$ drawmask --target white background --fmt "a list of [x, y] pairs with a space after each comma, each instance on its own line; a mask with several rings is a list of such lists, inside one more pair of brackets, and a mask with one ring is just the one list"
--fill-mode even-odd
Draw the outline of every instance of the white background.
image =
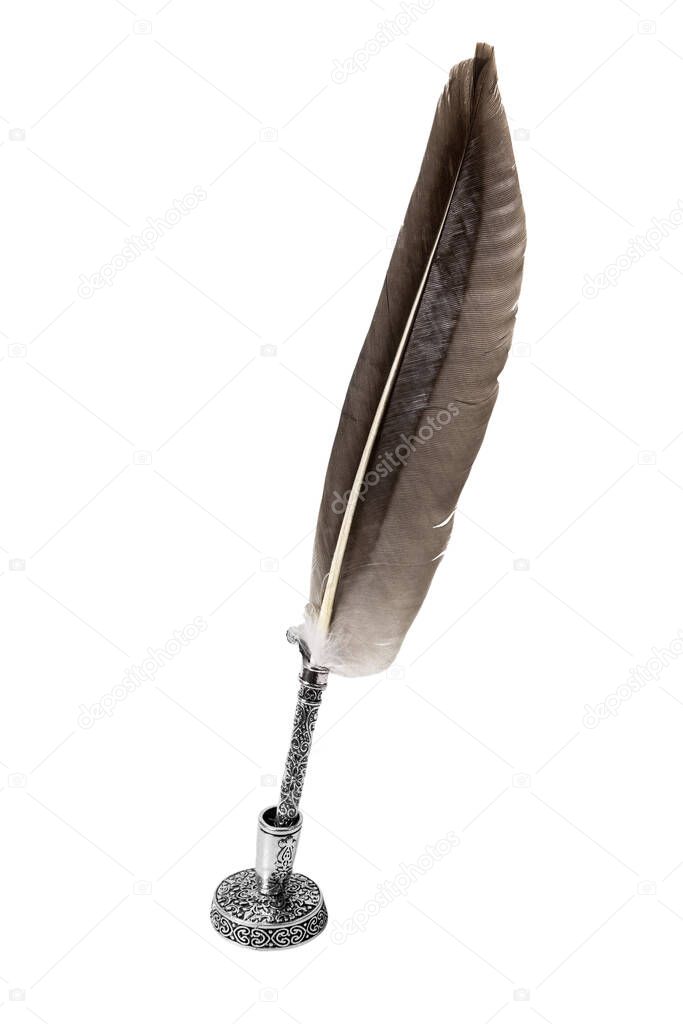
[[[387, 46], [372, 41], [382, 22], [405, 23], [399, 3], [351, 0], [223, 4], [217, 0], [4, 2], [1, 32], [2, 330], [1, 597], [5, 672], [0, 719], [2, 866], [0, 1021], [105, 1022], [135, 1019], [301, 1022], [412, 1018], [484, 1022], [680, 1020], [683, 946], [683, 685], [675, 657], [603, 720], [584, 718], [681, 630], [683, 480], [680, 300], [683, 232], [666, 226], [637, 260], [628, 243], [670, 215], [681, 199], [680, 97], [683, 80], [683, 2], [578, 0], [568, 8], [537, 2], [434, 3]], [[210, 930], [210, 893], [223, 875], [252, 863], [256, 813], [274, 800], [293, 717], [298, 660], [283, 631], [300, 619], [324, 469], [348, 378], [371, 316], [448, 67], [473, 53], [478, 38], [494, 44], [527, 208], [529, 245], [517, 332], [490, 430], [462, 500], [451, 548], [396, 666], [385, 678], [330, 681], [303, 801], [305, 825], [297, 866], [322, 884], [333, 923], [322, 937], [296, 951], [262, 954], [233, 947]], [[209, 627], [90, 729], [79, 725], [79, 706], [91, 707], [198, 615]], [[78, 287], [196, 186], [205, 200], [88, 299]], [[377, 914], [374, 893], [451, 830], [459, 844]], [[620, 262], [613, 284], [594, 293], [584, 282]], [[343, 932], [366, 915], [365, 931]]]

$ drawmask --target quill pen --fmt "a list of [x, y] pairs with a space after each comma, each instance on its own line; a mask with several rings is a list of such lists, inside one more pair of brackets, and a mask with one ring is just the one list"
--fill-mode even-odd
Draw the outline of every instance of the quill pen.
[[417, 181], [393, 253], [372, 322], [350, 382], [329, 461], [316, 529], [309, 601], [303, 625], [287, 634], [304, 655], [294, 725], [277, 805], [263, 810], [258, 822], [256, 867], [231, 874], [218, 885], [211, 908], [212, 926], [232, 941], [258, 949], [297, 945], [322, 932], [327, 921], [327, 908], [317, 883], [292, 869], [302, 821], [299, 805], [318, 710], [330, 671], [347, 676], [363, 676], [384, 670], [392, 663], [423, 601], [450, 537], [456, 504], [482, 442], [497, 395], [498, 379], [510, 346], [521, 282], [525, 240], [524, 214], [507, 123], [499, 95], [493, 48], [480, 42], [473, 58], [454, 67], [438, 105]]

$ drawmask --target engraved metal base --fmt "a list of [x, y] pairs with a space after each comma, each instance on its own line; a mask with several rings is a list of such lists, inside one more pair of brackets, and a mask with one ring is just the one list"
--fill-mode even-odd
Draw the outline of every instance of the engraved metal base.
[[293, 873], [289, 878], [284, 889], [279, 894], [261, 893], [258, 876], [253, 869], [245, 869], [228, 876], [217, 887], [212, 903], [210, 917], [212, 925], [219, 933], [235, 943], [258, 949], [269, 949], [293, 947], [308, 941], [322, 932], [327, 924], [328, 914], [322, 894], [317, 884], [303, 874]]

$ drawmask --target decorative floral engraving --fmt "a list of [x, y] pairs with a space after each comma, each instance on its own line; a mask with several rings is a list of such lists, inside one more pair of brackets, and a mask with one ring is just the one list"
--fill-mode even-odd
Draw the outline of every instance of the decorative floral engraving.
[[288, 825], [296, 819], [312, 742], [312, 737], [325, 685], [308, 683], [302, 681], [300, 685], [294, 721], [292, 737], [282, 780], [277, 815], [278, 825]]
[[296, 846], [296, 840], [294, 836], [290, 835], [279, 839], [278, 844], [278, 850], [276, 858], [276, 866], [272, 876], [278, 888], [283, 888], [287, 883], [292, 871], [293, 864]]
[[328, 916], [324, 901], [317, 885], [308, 877], [296, 873], [291, 875], [283, 892], [278, 896], [260, 893], [254, 869], [247, 869], [236, 873], [223, 880], [216, 891], [210, 913], [211, 924], [220, 934], [237, 943], [255, 948], [280, 948], [299, 944], [312, 938], [324, 929]]

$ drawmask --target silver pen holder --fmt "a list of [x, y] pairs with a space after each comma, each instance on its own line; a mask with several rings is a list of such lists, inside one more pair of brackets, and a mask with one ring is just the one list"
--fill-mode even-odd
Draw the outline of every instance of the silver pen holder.
[[328, 916], [324, 900], [318, 885], [305, 875], [292, 872], [293, 864], [302, 824], [301, 814], [289, 825], [277, 827], [275, 821], [277, 807], [273, 806], [264, 810], [259, 817], [255, 868], [239, 871], [225, 878], [216, 889], [210, 912], [211, 923], [221, 935], [239, 944], [260, 949], [284, 948], [301, 944], [316, 936], [325, 928]]

